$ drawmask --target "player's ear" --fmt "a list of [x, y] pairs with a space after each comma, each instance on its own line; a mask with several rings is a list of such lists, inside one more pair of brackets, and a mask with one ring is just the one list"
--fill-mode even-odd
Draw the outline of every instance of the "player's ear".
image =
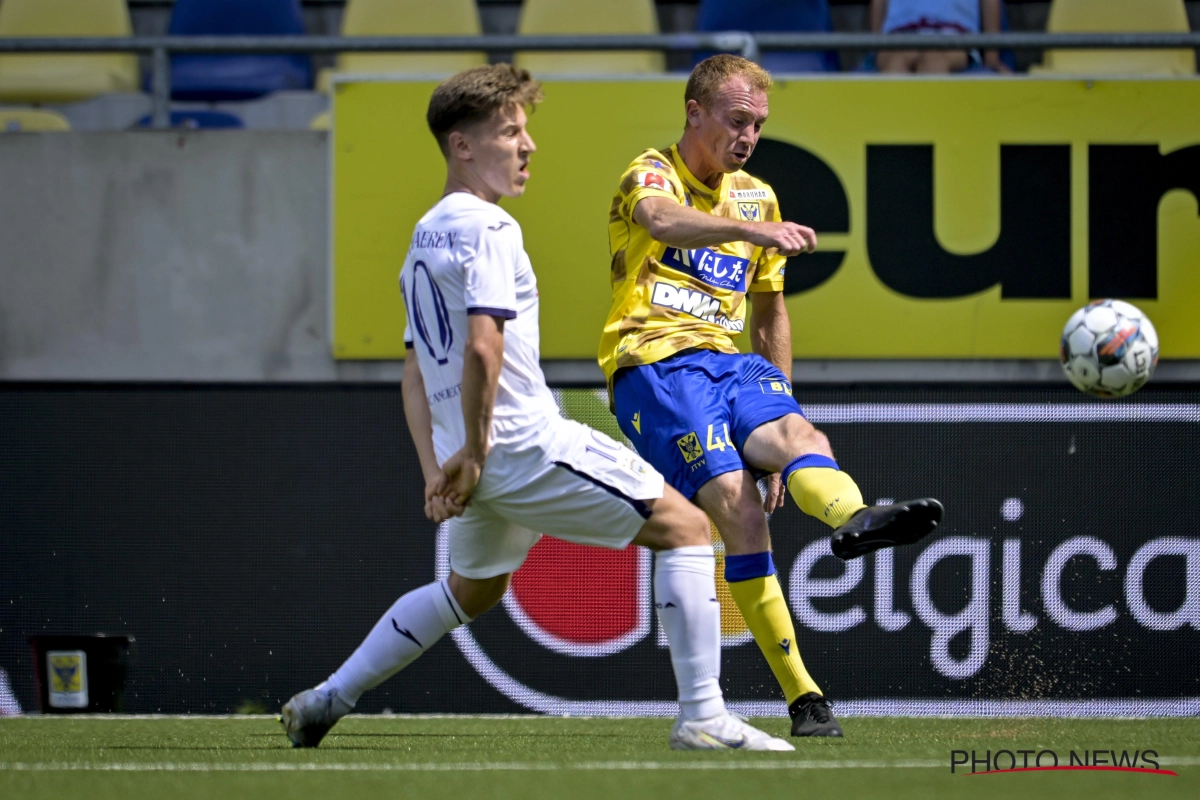
[[471, 143], [469, 137], [459, 130], [453, 130], [448, 135], [448, 151], [450, 155], [464, 161], [468, 161], [472, 159]]
[[688, 126], [698, 126], [700, 123], [702, 108], [696, 99], [690, 99], [686, 101], [685, 112]]

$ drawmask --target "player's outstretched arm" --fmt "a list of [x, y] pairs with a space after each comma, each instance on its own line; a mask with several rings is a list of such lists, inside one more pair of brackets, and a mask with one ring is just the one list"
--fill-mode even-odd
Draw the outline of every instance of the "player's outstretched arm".
[[455, 506], [466, 507], [476, 487], [489, 449], [494, 406], [504, 352], [504, 319], [486, 314], [473, 314], [468, 316], [468, 338], [465, 346], [462, 389], [462, 408], [465, 426], [465, 443], [463, 448], [448, 459], [442, 468], [446, 483], [444, 493], [447, 500]]
[[790, 222], [750, 222], [720, 217], [681, 205], [670, 198], [653, 196], [642, 198], [633, 209], [634, 221], [646, 229], [654, 239], [669, 246], [687, 249], [744, 241], [766, 248], [774, 248], [786, 257], [814, 251], [818, 239], [813, 229]]
[[439, 523], [454, 515], [463, 513], [461, 508], [450, 507], [440, 495], [444, 487], [444, 477], [437, 461], [432, 439], [432, 420], [423, 378], [416, 353], [410, 349], [406, 355], [402, 379], [402, 395], [406, 421], [416, 448], [425, 483], [425, 515], [433, 521]]

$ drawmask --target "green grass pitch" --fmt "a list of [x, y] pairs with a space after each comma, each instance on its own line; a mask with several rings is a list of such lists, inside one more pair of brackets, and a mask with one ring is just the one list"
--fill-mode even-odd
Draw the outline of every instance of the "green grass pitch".
[[[844, 720], [844, 740], [796, 740], [796, 753], [672, 752], [666, 747], [670, 720], [516, 717], [351, 717], [342, 721], [318, 750], [292, 750], [274, 718], [135, 718], [30, 717], [0, 720], [0, 798], [66, 798], [159, 800], [163, 798], [311, 798], [438, 797], [570, 800], [582, 798], [739, 798], [777, 797], [846, 800], [870, 798], [1069, 798], [1200, 798], [1200, 719], [1134, 720], [853, 718]], [[951, 750], [1051, 749], [1064, 758], [1071, 749], [1148, 750], [1156, 750], [1162, 767], [1178, 776], [1113, 772], [1053, 772], [980, 775], [950, 774]], [[787, 720], [767, 718], [756, 723], [775, 734], [786, 735]]]

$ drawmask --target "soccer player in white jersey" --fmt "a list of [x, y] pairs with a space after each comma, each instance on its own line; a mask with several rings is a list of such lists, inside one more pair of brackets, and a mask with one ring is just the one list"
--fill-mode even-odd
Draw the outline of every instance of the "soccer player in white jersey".
[[668, 739], [673, 749], [793, 750], [792, 745], [758, 730], [726, 711], [719, 685], [719, 605], [715, 597], [714, 556], [706, 517], [636, 454], [601, 433], [561, 417], [539, 366], [538, 289], [517, 221], [497, 205], [499, 199], [523, 194], [534, 144], [525, 127], [526, 111], [542, 99], [539, 85], [523, 70], [501, 63], [460, 73], [438, 86], [431, 99], [426, 119], [448, 162], [444, 196], [418, 223], [399, 279], [408, 316], [403, 391], [405, 413], [425, 477], [425, 514], [435, 522], [448, 521], [451, 576], [405, 594], [388, 610], [349, 659], [321, 685], [298, 694], [283, 706], [281, 721], [295, 747], [315, 747], [339, 718], [350, 712], [361, 695], [409, 664], [448, 632], [487, 611], [501, 599], [514, 572], [543, 532], [567, 541], [619, 549], [633, 543], [656, 550], [654, 588], [660, 623], [669, 643], [682, 711]]

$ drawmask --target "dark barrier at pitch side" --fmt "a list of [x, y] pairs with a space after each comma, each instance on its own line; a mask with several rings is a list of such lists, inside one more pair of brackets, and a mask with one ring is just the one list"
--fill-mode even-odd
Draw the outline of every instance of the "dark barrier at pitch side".
[[[1189, 512], [1198, 499], [1195, 453], [1200, 452], [1200, 392], [1150, 388], [1124, 403], [1095, 403], [1071, 391], [798, 389], [798, 394], [870, 501], [933, 494], [948, 507], [943, 533], [916, 546], [844, 565], [825, 554], [828, 529], [788, 506], [772, 520], [776, 564], [797, 623], [798, 643], [811, 671], [843, 713], [1196, 713], [1200, 704], [1200, 525]], [[270, 709], [330, 673], [398, 595], [430, 580], [439, 568], [439, 531], [422, 517], [420, 472], [404, 426], [398, 387], [6, 387], [0, 393], [0, 658], [25, 709], [37, 707], [28, 635], [99, 632], [137, 636], [124, 699], [129, 712], [225, 713], [250, 700]], [[673, 713], [673, 681], [649, 597], [650, 559], [640, 553], [582, 550], [543, 539], [502, 606], [443, 641], [405, 672], [362, 700], [361, 711], [425, 712]], [[773, 677], [734, 616], [727, 615], [723, 681], [729, 699], [751, 713], [783, 712]], [[573, 390], [559, 395], [572, 415], [612, 429], [612, 419], [594, 391]]]

